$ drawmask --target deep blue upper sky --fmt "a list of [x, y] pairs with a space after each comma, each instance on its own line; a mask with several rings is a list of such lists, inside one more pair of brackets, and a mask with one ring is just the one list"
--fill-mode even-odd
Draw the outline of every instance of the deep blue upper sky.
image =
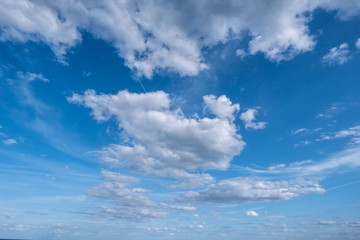
[[359, 189], [360, 143], [360, 81], [358, 71], [360, 67], [360, 1], [304, 1], [300, 2], [278, 1], [177, 1], [82, 1], [68, 0], [58, 1], [22, 0], [0, 2], [0, 182], [0, 238], [66, 239], [240, 239], [354, 239], [360, 235]]

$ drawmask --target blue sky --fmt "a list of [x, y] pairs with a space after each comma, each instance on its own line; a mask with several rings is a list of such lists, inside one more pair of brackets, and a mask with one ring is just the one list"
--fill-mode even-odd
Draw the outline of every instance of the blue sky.
[[360, 67], [360, 1], [255, 1], [120, 1], [110, 0], [98, 1], [66, 0], [60, 1], [22, 0], [0, 2], [0, 204], [0, 238], [59, 239], [242, 239], [354, 239], [360, 235], [360, 146], [360, 82], [358, 71]]

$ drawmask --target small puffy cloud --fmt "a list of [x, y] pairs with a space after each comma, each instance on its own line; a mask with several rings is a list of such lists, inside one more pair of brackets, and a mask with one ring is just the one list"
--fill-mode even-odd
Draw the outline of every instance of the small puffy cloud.
[[258, 217], [259, 215], [256, 211], [250, 210], [248, 210], [244, 212], [245, 215], [251, 217]]
[[258, 202], [262, 202], [288, 200], [304, 194], [317, 193], [324, 193], [325, 191], [316, 181], [299, 179], [288, 181], [260, 181], [249, 178], [240, 178], [235, 178], [223, 180], [215, 184], [210, 185], [209, 187], [201, 191], [189, 191], [177, 197], [175, 201], [179, 202], [210, 203], [227, 203], [236, 204]]
[[267, 123], [265, 122], [255, 122], [256, 120], [256, 116], [258, 113], [259, 112], [255, 109], [248, 109], [248, 110], [240, 115], [240, 119], [244, 122], [245, 126], [247, 129], [249, 128], [257, 130], [259, 129], [263, 129], [265, 128]]
[[18, 144], [18, 142], [14, 139], [5, 139], [7, 140], [3, 140], [2, 142], [7, 145], [11, 145]]
[[228, 119], [233, 121], [234, 119], [234, 113], [238, 112], [240, 109], [240, 105], [238, 104], [232, 104], [232, 102], [224, 95], [221, 96], [217, 98], [216, 96], [212, 95], [208, 95], [203, 97], [205, 106], [205, 109], [207, 109], [212, 113], [218, 117], [220, 119]]
[[237, 49], [236, 52], [236, 56], [240, 57], [242, 61], [243, 59], [244, 61], [244, 58], [249, 54], [243, 49]]
[[15, 219], [15, 216], [13, 215], [8, 214], [7, 213], [6, 218], [11, 219]]
[[359, 50], [360, 50], [360, 39], [359, 37], [355, 43], [356, 48]]
[[210, 95], [204, 97], [204, 104], [206, 109], [216, 117], [210, 118], [187, 118], [180, 109], [171, 109], [171, 100], [167, 94], [161, 91], [142, 94], [129, 93], [128, 91], [121, 91], [116, 94], [96, 94], [93, 90], [88, 90], [82, 95], [76, 94], [68, 98], [69, 102], [80, 104], [92, 109], [92, 116], [99, 121], [104, 121], [114, 118], [117, 122], [120, 130], [124, 131], [130, 142], [109, 145], [98, 152], [102, 161], [109, 165], [127, 167], [145, 175], [156, 176], [177, 179], [177, 183], [171, 187], [188, 188], [194, 188], [214, 182], [213, 177], [208, 174], [193, 172], [199, 169], [206, 170], [210, 169], [223, 170], [227, 169], [233, 157], [239, 154], [245, 145], [237, 131], [237, 127], [233, 122], [234, 114], [239, 108], [239, 104], [234, 104], [225, 96], [217, 97]]
[[322, 59], [323, 64], [331, 65], [335, 65], [337, 64], [342, 65], [347, 62], [351, 59], [349, 47], [347, 43], [344, 43], [339, 46], [340, 47], [335, 47], [330, 49], [329, 53], [326, 54]]

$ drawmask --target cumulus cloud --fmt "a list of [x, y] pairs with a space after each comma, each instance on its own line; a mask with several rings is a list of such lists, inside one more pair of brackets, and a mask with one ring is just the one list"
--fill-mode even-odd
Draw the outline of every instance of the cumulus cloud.
[[323, 64], [331, 65], [335, 65], [337, 64], [342, 65], [350, 60], [351, 58], [349, 47], [347, 43], [343, 43], [338, 47], [331, 48], [330, 50], [322, 59]]
[[360, 50], [360, 39], [359, 37], [355, 43], [356, 48], [359, 50]]
[[193, 188], [208, 184], [214, 181], [213, 177], [205, 173], [198, 172], [198, 170], [207, 170], [211, 169], [224, 170], [228, 168], [232, 158], [240, 153], [245, 144], [241, 137], [237, 132], [237, 128], [233, 122], [234, 118], [233, 114], [239, 109], [238, 105], [233, 103], [226, 97], [204, 96], [205, 108], [216, 116], [212, 118], [187, 118], [179, 108], [171, 109], [171, 100], [167, 94], [161, 91], [142, 94], [129, 93], [128, 91], [121, 91], [114, 95], [110, 94], [97, 94], [92, 90], [88, 90], [83, 95], [75, 94], [68, 98], [68, 102], [80, 104], [92, 109], [92, 116], [99, 121], [104, 121], [114, 118], [117, 122], [119, 127], [130, 139], [128, 143], [113, 144], [99, 151], [100, 157], [103, 162], [112, 166], [120, 166], [136, 170], [141, 174], [171, 178], [181, 181], [171, 187]]
[[49, 45], [61, 62], [66, 63], [65, 55], [69, 49], [82, 42], [81, 30], [91, 34], [96, 38], [106, 41], [116, 48], [120, 57], [124, 58], [125, 64], [140, 76], [145, 76], [149, 78], [159, 69], [166, 69], [184, 75], [192, 76], [209, 67], [204, 60], [202, 50], [232, 40], [241, 40], [245, 35], [250, 37], [247, 51], [251, 54], [262, 53], [269, 59], [276, 62], [292, 59], [295, 55], [314, 49], [315, 41], [308, 28], [308, 23], [311, 19], [311, 13], [316, 9], [337, 10], [338, 19], [345, 20], [359, 12], [360, 4], [356, 1], [329, 1], [325, 0], [309, 1], [294, 1], [278, 0], [270, 2], [265, 0], [247, 1], [187, 0], [183, 1], [147, 0], [124, 1], [106, 0], [102, 1], [88, 0], [63, 0], [59, 1], [39, 0], [21, 0], [16, 1], [6, 0], [0, 2], [0, 41], [17, 41], [24, 42], [28, 41], [43, 42]]
[[[66, 10], [60, 5], [65, 5], [65, 1], [59, 2], [59, 6], [54, 5], [49, 1], [32, 1], [24, 0], [16, 1], [6, 0], [0, 2], [0, 26], [1, 30], [0, 39], [2, 41], [14, 40], [22, 42], [29, 41], [40, 41], [49, 45], [53, 50], [60, 61], [64, 61], [63, 56], [70, 47], [81, 41], [81, 35], [75, 23], [71, 19], [67, 20], [61, 17]], [[75, 1], [68, 1], [74, 8], [77, 5]], [[56, 6], [59, 10], [56, 10]]]
[[200, 191], [189, 191], [177, 197], [174, 201], [181, 202], [206, 203], [227, 203], [236, 204], [258, 202], [262, 202], [288, 200], [304, 194], [317, 193], [322, 193], [326, 191], [315, 181], [310, 180], [298, 179], [287, 181], [262, 181], [246, 178], [238, 177], [240, 178], [235, 178], [223, 180], [215, 184], [212, 184], [204, 190]]
[[244, 212], [245, 215], [251, 217], [258, 217], [259, 215], [256, 211], [250, 210], [248, 210]]
[[213, 95], [209, 95], [203, 97], [205, 105], [205, 109], [207, 109], [212, 113], [218, 117], [220, 119], [228, 119], [232, 121], [234, 120], [234, 113], [239, 111], [240, 109], [240, 105], [238, 104], [232, 104], [232, 102], [224, 95], [223, 95], [218, 98], [215, 98], [217, 97]]
[[2, 142], [7, 145], [11, 145], [18, 144], [18, 142], [14, 139], [5, 139], [7, 140], [3, 140]]
[[136, 221], [143, 221], [151, 219], [163, 217], [167, 215], [169, 210], [193, 211], [196, 208], [189, 206], [184, 206], [170, 205], [163, 203], [156, 203], [151, 200], [145, 195], [149, 190], [141, 188], [133, 188], [132, 184], [140, 182], [137, 178], [131, 176], [127, 176], [104, 170], [102, 170], [103, 177], [109, 181], [93, 188], [88, 191], [87, 194], [90, 198], [97, 200], [105, 200], [110, 202], [113, 206], [102, 206], [99, 211], [89, 212], [85, 212], [83, 213], [91, 214], [102, 215], [114, 218]]
[[256, 121], [256, 116], [258, 113], [259, 112], [255, 109], [248, 109], [248, 110], [240, 115], [240, 119], [244, 122], [245, 126], [245, 128], [249, 128], [257, 130], [259, 129], [263, 129], [265, 128], [267, 123], [265, 122], [253, 122]]

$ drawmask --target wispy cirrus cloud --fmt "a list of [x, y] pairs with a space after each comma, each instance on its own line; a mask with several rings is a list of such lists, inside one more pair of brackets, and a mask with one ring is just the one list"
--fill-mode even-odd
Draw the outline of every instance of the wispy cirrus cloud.
[[325, 135], [322, 139], [318, 139], [321, 140], [331, 140], [341, 138], [351, 138], [351, 140], [355, 143], [359, 143], [360, 141], [360, 125], [352, 127], [351, 127], [347, 129], [338, 131], [332, 134]]
[[49, 84], [50, 80], [46, 78], [43, 74], [39, 73], [24, 72], [18, 71], [13, 78], [6, 79], [14, 95], [17, 102], [18, 102], [20, 111], [18, 109], [14, 111], [14, 121], [19, 121], [19, 119], [25, 122], [21, 122], [25, 127], [35, 132], [39, 133], [47, 139], [49, 144], [55, 148], [70, 155], [81, 158], [85, 158], [83, 154], [89, 150], [84, 147], [77, 144], [69, 144], [69, 136], [73, 136], [73, 138], [77, 138], [74, 133], [66, 130], [60, 123], [60, 115], [58, 109], [44, 101], [40, 97], [36, 95], [32, 85], [34, 81], [38, 81]]
[[341, 169], [344, 170], [352, 170], [360, 166], [360, 148], [356, 145], [334, 154], [320, 161], [307, 160], [288, 164], [280, 164], [273, 166], [269, 167], [267, 170], [247, 169], [248, 171], [252, 172], [268, 174], [281, 174], [300, 177], [307, 177], [326, 176], [334, 173]]
[[301, 128], [299, 129], [293, 130], [290, 132], [294, 135], [301, 133], [303, 133], [309, 130], [305, 128]]

